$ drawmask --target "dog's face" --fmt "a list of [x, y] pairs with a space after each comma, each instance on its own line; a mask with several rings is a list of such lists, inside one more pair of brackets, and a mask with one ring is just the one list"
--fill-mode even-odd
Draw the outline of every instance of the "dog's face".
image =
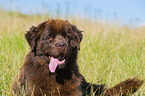
[[33, 27], [33, 25], [25, 36], [31, 48], [31, 50], [34, 54], [34, 57], [37, 62], [43, 65], [44, 64], [49, 64], [49, 68], [50, 72], [54, 73], [57, 67], [58, 68], [65, 68], [65, 66], [67, 62], [67, 60], [70, 56], [72, 52], [78, 50], [79, 48], [80, 43], [82, 39], [82, 36], [81, 32], [83, 31], [78, 30], [75, 26], [71, 24], [67, 21], [62, 20], [58, 19], [53, 19], [46, 21], [40, 24], [36, 27]]

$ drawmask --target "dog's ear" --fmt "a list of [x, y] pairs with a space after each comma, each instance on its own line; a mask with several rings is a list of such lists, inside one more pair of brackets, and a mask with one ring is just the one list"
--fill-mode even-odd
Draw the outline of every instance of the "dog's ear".
[[39, 24], [37, 27], [33, 26], [31, 27], [29, 31], [27, 31], [27, 34], [26, 32], [25, 37], [30, 47], [32, 52], [36, 51], [37, 42], [40, 37], [40, 35], [45, 27], [45, 25], [44, 27], [45, 23], [49, 20], [45, 21]]
[[31, 26], [30, 30], [26, 32], [28, 33], [25, 34], [25, 39], [26, 39], [31, 49], [32, 49], [32, 48], [34, 44], [33, 43], [36, 33], [36, 31], [37, 27], [33, 26]]
[[77, 28], [75, 25], [71, 24], [72, 29], [75, 35], [75, 41], [71, 41], [72, 45], [75, 45], [76, 44], [78, 50], [80, 50], [80, 42], [81, 42], [83, 37], [82, 32], [84, 32], [78, 29]]

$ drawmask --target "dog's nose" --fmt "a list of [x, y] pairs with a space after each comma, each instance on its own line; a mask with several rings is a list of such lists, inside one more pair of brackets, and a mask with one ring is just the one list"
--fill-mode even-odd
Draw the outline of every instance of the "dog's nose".
[[62, 42], [58, 43], [56, 43], [56, 47], [60, 49], [64, 48], [66, 45], [66, 43]]

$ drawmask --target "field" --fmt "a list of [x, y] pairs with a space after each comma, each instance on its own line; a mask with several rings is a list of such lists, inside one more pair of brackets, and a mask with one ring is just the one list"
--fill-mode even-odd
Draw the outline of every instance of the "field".
[[[88, 19], [84, 18], [74, 17], [68, 17], [64, 19], [66, 19], [73, 24], [77, 25], [78, 28], [84, 31], [83, 34], [83, 39], [81, 43], [81, 48], [79, 52], [78, 60], [79, 70], [85, 77], [89, 82], [99, 84], [106, 84], [109, 88], [116, 84], [126, 79], [134, 77], [138, 77], [145, 80], [145, 27], [131, 28], [128, 26], [122, 26], [117, 23], [113, 23], [97, 21], [92, 21]], [[29, 47], [24, 37], [24, 35], [29, 29], [31, 25], [37, 26], [36, 25], [43, 21], [51, 18], [50, 14], [43, 14], [42, 16], [38, 15], [33, 15], [29, 16], [16, 12], [10, 12], [0, 11], [0, 96], [10, 96], [10, 87], [15, 75], [17, 74], [20, 67], [22, 66], [24, 57], [29, 51]], [[145, 96], [145, 83], [139, 91], [132, 96]]]

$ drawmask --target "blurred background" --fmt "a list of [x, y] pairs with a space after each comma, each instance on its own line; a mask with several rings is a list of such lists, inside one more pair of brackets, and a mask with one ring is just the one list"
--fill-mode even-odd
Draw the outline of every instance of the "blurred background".
[[76, 16], [88, 18], [91, 20], [105, 21], [110, 22], [118, 22], [122, 25], [128, 25], [132, 27], [145, 26], [145, 1], [143, 0], [0, 0], [0, 9], [5, 10], [16, 11], [21, 12], [21, 13], [30, 15], [35, 14], [47, 14], [51, 15], [52, 18], [56, 18], [58, 17], [64, 19], [67, 17], [72, 16]]

